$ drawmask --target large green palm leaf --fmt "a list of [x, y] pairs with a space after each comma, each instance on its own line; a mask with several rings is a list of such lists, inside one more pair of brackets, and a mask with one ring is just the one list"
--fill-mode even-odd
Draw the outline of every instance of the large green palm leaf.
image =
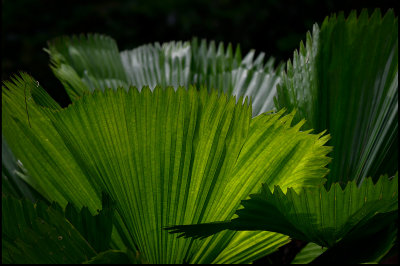
[[[390, 249], [396, 236], [394, 227], [398, 209], [398, 175], [390, 179], [383, 175], [375, 185], [370, 177], [359, 187], [353, 182], [348, 183], [343, 191], [338, 183], [333, 184], [328, 192], [324, 186], [317, 188], [306, 188], [297, 193], [290, 188], [284, 193], [278, 185], [272, 193], [267, 186], [263, 186], [263, 190], [259, 193], [250, 195], [250, 199], [242, 202], [243, 208], [236, 211], [238, 217], [226, 222], [217, 222], [192, 225], [179, 225], [166, 228], [173, 233], [180, 233], [179, 237], [205, 238], [224, 230], [233, 230], [248, 231], [261, 230], [279, 232], [304, 241], [311, 242], [331, 248], [318, 259], [325, 262], [330, 260], [341, 261], [366, 262], [380, 257]], [[367, 241], [368, 237], [381, 244], [375, 245]], [[369, 250], [367, 255], [362, 252], [363, 248]], [[353, 248], [353, 254], [347, 250]], [[391, 228], [386, 233], [387, 228]], [[347, 254], [347, 258], [342, 254]]]
[[[270, 188], [277, 184], [283, 189], [293, 186], [296, 191], [304, 186], [313, 187], [323, 182], [322, 178], [327, 172], [324, 167], [329, 161], [325, 156], [330, 149], [322, 146], [328, 138], [299, 131], [304, 122], [290, 127], [293, 114], [282, 118], [282, 112], [272, 115], [263, 115], [251, 120], [251, 113], [255, 116], [272, 108], [271, 101], [278, 78], [272, 68], [272, 61], [264, 65], [262, 55], [253, 61], [253, 52], [242, 59], [239, 50], [233, 56], [232, 49], [203, 42], [155, 44], [120, 53], [112, 39], [98, 35], [75, 38], [66, 38], [49, 46], [54, 72], [64, 85], [75, 104], [63, 110], [28, 75], [7, 83], [3, 91], [3, 132], [14, 153], [23, 163], [32, 178], [31, 186], [48, 193], [46, 197], [65, 205], [69, 200], [78, 206], [88, 205], [92, 213], [99, 209], [101, 191], [106, 189], [117, 203], [119, 225], [131, 247], [138, 246], [148, 260], [154, 262], [231, 262], [249, 262], [273, 250], [287, 242], [287, 237], [271, 232], [224, 232], [204, 240], [175, 239], [160, 230], [165, 225], [231, 220], [240, 201], [256, 191], [262, 181]], [[364, 29], [367, 21], [365, 13], [355, 24], [353, 14], [344, 24], [342, 18], [327, 20], [320, 30], [315, 27], [313, 39], [308, 35], [306, 50], [301, 46], [300, 56], [295, 55], [293, 69], [290, 62], [282, 87], [294, 85], [278, 97], [278, 106], [298, 107], [300, 117], [304, 115], [314, 124], [315, 105], [321, 102], [315, 96], [320, 90], [319, 69], [325, 69], [321, 55], [338, 54], [343, 51], [334, 44], [349, 27], [349, 34]], [[397, 138], [397, 123], [393, 123], [393, 115], [397, 116], [397, 103], [394, 99], [397, 73], [397, 61], [385, 61], [386, 55], [381, 59], [388, 64], [387, 76], [382, 75], [382, 91], [380, 104], [368, 104], [368, 114], [380, 113], [369, 121], [349, 119], [345, 129], [356, 128], [367, 145], [363, 154], [357, 150], [358, 154], [346, 157], [358, 171], [368, 173], [367, 168], [380, 173], [386, 155]], [[373, 29], [383, 35], [385, 30], [390, 34], [398, 25], [391, 12], [382, 21], [375, 13], [368, 23], [375, 23]], [[239, 98], [235, 99], [214, 93], [208, 95], [207, 90], [178, 89], [178, 85], [194, 84], [205, 84], [210, 90], [252, 98], [252, 110]], [[357, 145], [355, 130], [349, 130], [351, 136], [333, 143], [341, 148], [335, 150], [340, 156], [348, 145]], [[149, 85], [154, 89], [155, 84], [175, 86], [175, 90], [127, 89], [129, 85]], [[127, 92], [120, 90], [113, 92], [105, 89], [123, 86]], [[352, 77], [346, 68], [342, 83]], [[100, 88], [105, 94], [85, 95]], [[360, 102], [364, 103], [372, 97], [366, 92]], [[335, 171], [344, 172], [343, 159]], [[340, 58], [332, 65], [339, 66], [347, 59]], [[383, 65], [378, 62], [375, 69], [366, 70], [370, 74]], [[354, 87], [359, 87], [360, 79], [354, 79]], [[327, 85], [336, 84], [324, 76]], [[374, 78], [369, 78], [364, 84], [373, 84]], [[290, 99], [299, 100], [300, 104], [292, 104]], [[388, 45], [398, 41], [389, 38]], [[319, 132], [326, 128], [314, 126]], [[333, 136], [342, 134], [338, 128]], [[335, 110], [334, 114], [340, 114], [343, 109]], [[331, 40], [333, 48], [325, 45]], [[360, 55], [354, 47], [353, 55]], [[382, 136], [391, 136], [386, 142]], [[376, 41], [366, 34], [369, 41]], [[359, 28], [350, 26], [359, 23]]]
[[352, 12], [346, 19], [342, 13], [325, 19], [321, 27], [314, 25], [313, 34], [307, 34], [306, 46], [301, 43], [300, 50], [294, 53], [293, 61], [288, 61], [286, 73], [282, 76], [282, 82], [278, 87], [277, 108], [297, 109], [295, 122], [305, 118], [307, 122], [304, 128], [312, 128], [318, 132], [326, 129], [332, 136], [330, 144], [335, 147], [332, 154], [333, 159], [327, 184], [328, 186], [333, 182], [341, 182], [345, 183], [349, 180], [360, 182], [367, 176], [371, 176], [376, 179], [382, 174], [386, 173], [392, 175], [398, 168], [397, 164], [398, 152], [397, 145], [398, 139], [398, 19], [394, 15], [393, 10], [389, 10], [382, 19], [378, 9], [369, 17], [365, 9], [357, 18], [356, 12]]
[[[5, 137], [32, 177], [41, 181], [41, 186], [46, 189], [50, 183], [54, 189], [49, 191], [49, 198], [63, 203], [66, 198], [78, 206], [86, 205], [87, 199], [82, 201], [81, 189], [77, 190], [66, 182], [65, 177], [81, 183], [95, 201], [89, 208], [93, 213], [100, 207], [95, 198], [100, 199], [101, 190], [106, 190], [116, 203], [117, 211], [127, 228], [126, 233], [149, 262], [250, 262], [255, 258], [270, 252], [288, 241], [286, 236], [273, 233], [223, 233], [209, 241], [178, 239], [162, 230], [163, 226], [182, 223], [194, 223], [231, 218], [242, 199], [257, 191], [261, 182], [286, 187], [296, 184], [297, 188], [321, 184], [327, 171], [324, 167], [330, 160], [325, 156], [331, 149], [323, 145], [329, 138], [298, 131], [303, 122], [293, 127], [289, 126], [294, 114], [282, 117], [283, 113], [264, 115], [251, 119], [251, 107], [223, 94], [219, 96], [216, 91], [209, 94], [206, 89], [155, 89], [152, 93], [148, 87], [140, 91], [133, 88], [129, 89], [98, 91], [91, 95], [85, 95], [66, 109], [42, 107], [51, 105], [41, 87], [32, 87], [32, 99], [24, 105], [24, 91], [26, 83], [35, 85], [30, 77], [24, 75], [3, 87], [3, 125]], [[68, 169], [71, 177], [66, 177], [60, 168], [64, 164], [74, 166], [78, 171]], [[63, 144], [55, 151], [52, 141]], [[30, 125], [27, 118], [26, 108], [29, 113]], [[241, 240], [241, 245], [231, 244]], [[26, 97], [31, 97], [29, 89]], [[57, 164], [54, 158], [60, 158]]]
[[173, 233], [182, 232], [181, 236], [198, 238], [212, 235], [219, 231], [228, 229], [233, 230], [262, 230], [279, 232], [304, 241], [317, 243], [321, 246], [330, 247], [334, 245], [355, 227], [359, 222], [371, 219], [375, 214], [395, 211], [399, 208], [397, 204], [398, 196], [398, 179], [397, 174], [391, 182], [386, 176], [379, 179], [378, 183], [374, 185], [371, 179], [367, 179], [360, 188], [354, 182], [350, 182], [343, 191], [339, 184], [335, 183], [328, 192], [324, 186], [317, 188], [306, 188], [297, 193], [289, 188], [286, 194], [277, 185], [272, 193], [267, 186], [263, 186], [263, 190], [257, 194], [250, 195], [250, 199], [242, 202], [244, 208], [236, 211], [238, 217], [228, 222], [221, 222], [213, 224], [194, 225], [170, 227]]

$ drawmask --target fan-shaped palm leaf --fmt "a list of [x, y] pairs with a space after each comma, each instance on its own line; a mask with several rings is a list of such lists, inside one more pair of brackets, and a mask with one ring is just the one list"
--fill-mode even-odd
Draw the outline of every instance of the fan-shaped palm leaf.
[[221, 42], [216, 49], [215, 42], [211, 41], [207, 46], [205, 39], [199, 43], [196, 38], [189, 42], [172, 42], [160, 44], [158, 43], [146, 45], [119, 53], [116, 43], [111, 37], [95, 34], [95, 35], [66, 37], [56, 39], [50, 42], [48, 52], [51, 58], [53, 72], [61, 81], [73, 101], [85, 91], [92, 91], [96, 89], [115, 88], [122, 86], [126, 88], [130, 85], [135, 86], [140, 89], [145, 86], [152, 88], [156, 86], [175, 86], [203, 85], [210, 89], [215, 89], [240, 97], [248, 96], [252, 98], [253, 108], [253, 116], [274, 109], [273, 98], [276, 93], [276, 86], [280, 79], [276, 72], [281, 72], [281, 66], [274, 70], [273, 66], [274, 61], [271, 57], [265, 65], [263, 52], [254, 60], [255, 51], [250, 51], [243, 59], [239, 47], [233, 52], [232, 45], [228, 45], [226, 49]]
[[[42, 107], [51, 106], [51, 102], [40, 87], [36, 87], [31, 78], [24, 75], [3, 87], [3, 132], [16, 156], [21, 159], [30, 174], [42, 186], [55, 188], [47, 189], [49, 198], [65, 204], [67, 199], [78, 206], [87, 205], [93, 214], [99, 207], [98, 201], [102, 190], [107, 191], [115, 202], [117, 211], [127, 228], [126, 233], [149, 262], [249, 262], [287, 242], [287, 237], [275, 233], [233, 232], [222, 233], [211, 239], [203, 240], [178, 239], [164, 231], [161, 227], [172, 224], [204, 222], [231, 219], [241, 200], [258, 191], [261, 184], [302, 187], [315, 186], [324, 182], [323, 177], [328, 172], [324, 166], [330, 161], [326, 156], [331, 147], [322, 146], [330, 137], [298, 131], [304, 121], [291, 128], [293, 114], [282, 117], [284, 111], [274, 114], [266, 114], [251, 118], [251, 109], [246, 101], [237, 103], [235, 98], [214, 91], [210, 94], [204, 89], [155, 89], [152, 93], [148, 87], [140, 91], [133, 88], [129, 89], [98, 91], [91, 95], [85, 95], [66, 109]], [[32, 84], [32, 99], [27, 102], [31, 127], [28, 122], [24, 102], [24, 84]]]
[[301, 43], [299, 52], [294, 52], [293, 63], [289, 61], [287, 65], [287, 70], [282, 79], [282, 84], [278, 86], [277, 108], [297, 109], [295, 122], [305, 118], [307, 122], [305, 128], [312, 128], [319, 132], [326, 129], [332, 136], [331, 144], [334, 148], [332, 155], [333, 159], [327, 184], [328, 186], [333, 182], [342, 182], [343, 186], [349, 179], [361, 182], [367, 175], [376, 178], [385, 173], [392, 175], [397, 171], [398, 143], [398, 21], [391, 9], [382, 19], [378, 9], [369, 18], [366, 9], [358, 16], [353, 11], [346, 20], [343, 13], [325, 19], [320, 29], [315, 24], [312, 36], [307, 34], [306, 46]]
[[[261, 193], [250, 195], [250, 199], [242, 202], [244, 208], [236, 211], [238, 217], [228, 222], [219, 222], [191, 225], [179, 225], [166, 228], [173, 233], [180, 233], [179, 236], [199, 238], [207, 237], [226, 229], [233, 230], [264, 230], [282, 233], [297, 239], [315, 243], [321, 246], [333, 248], [337, 251], [345, 246], [349, 247], [348, 242], [354, 244], [355, 240], [375, 233], [393, 224], [398, 210], [398, 174], [391, 181], [386, 177], [381, 177], [375, 186], [369, 177], [358, 189], [355, 182], [350, 182], [343, 191], [338, 183], [334, 184], [328, 192], [323, 185], [319, 188], [306, 188], [297, 193], [289, 187], [286, 194], [277, 185], [272, 193], [265, 184]], [[382, 241], [392, 244], [395, 235], [391, 229], [388, 239], [385, 235]], [[323, 256], [335, 255], [340, 256], [340, 252], [329, 252]], [[387, 213], [387, 216], [375, 217], [378, 215]], [[387, 251], [388, 245], [384, 245], [383, 250]]]

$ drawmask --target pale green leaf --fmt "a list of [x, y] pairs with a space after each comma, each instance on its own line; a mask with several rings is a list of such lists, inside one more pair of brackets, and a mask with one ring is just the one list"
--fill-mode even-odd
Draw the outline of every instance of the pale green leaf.
[[254, 59], [255, 51], [251, 51], [242, 59], [239, 46], [234, 54], [230, 44], [225, 48], [222, 42], [217, 46], [212, 40], [208, 45], [204, 39], [199, 43], [196, 38], [189, 42], [177, 42], [159, 43], [144, 45], [131, 50], [119, 52], [114, 40], [107, 36], [95, 34], [95, 35], [64, 37], [50, 41], [48, 51], [51, 59], [53, 72], [60, 79], [73, 101], [85, 92], [100, 89], [134, 86], [140, 89], [144, 86], [148, 86], [152, 89], [158, 85], [162, 87], [173, 86], [173, 87], [194, 85], [205, 86], [209, 89], [213, 89], [237, 96], [248, 96], [252, 99], [253, 111], [253, 116], [269, 111], [274, 108], [273, 99], [276, 93], [276, 86], [280, 80], [279, 75], [283, 67], [281, 65], [274, 71], [274, 59], [270, 58], [265, 64], [263, 52]]
[[103, 89], [107, 87], [127, 86], [127, 78], [120, 58], [118, 49], [114, 40], [110, 37], [98, 34], [90, 34], [86, 37], [85, 35], [58, 38], [49, 43], [49, 49], [45, 49], [51, 56], [51, 67], [55, 75], [63, 84], [68, 94], [72, 100], [75, 100], [83, 94], [86, 90], [92, 91], [95, 89]]

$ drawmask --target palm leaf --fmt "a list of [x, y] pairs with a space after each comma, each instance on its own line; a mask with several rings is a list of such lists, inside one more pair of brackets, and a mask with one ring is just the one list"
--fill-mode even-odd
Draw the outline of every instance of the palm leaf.
[[80, 210], [79, 210], [69, 203], [65, 209], [65, 218], [72, 224], [97, 252], [102, 252], [110, 249], [111, 235], [114, 216], [114, 208], [113, 204], [107, 194], [102, 194], [102, 209], [97, 215], [93, 216], [90, 212], [87, 207], [84, 207]]
[[94, 257], [87, 261], [83, 262], [83, 264], [149, 264], [137, 253], [138, 254], [133, 254], [133, 252], [129, 251], [125, 252], [120, 250], [109, 250], [99, 253]]
[[382, 213], [377, 214], [367, 221], [362, 221], [354, 227], [352, 231], [349, 233], [340, 241], [314, 260], [313, 263], [337, 263], [341, 262], [348, 263], [378, 263], [389, 251], [397, 241], [398, 221], [398, 210], [390, 212]]
[[[374, 185], [371, 178], [367, 179], [358, 189], [355, 182], [349, 182], [343, 191], [338, 183], [332, 185], [331, 189], [327, 191], [324, 186], [317, 188], [304, 188], [298, 194], [290, 187], [285, 195], [280, 187], [276, 185], [273, 194], [265, 184], [261, 193], [250, 195], [250, 199], [242, 202], [244, 208], [236, 211], [238, 217], [228, 222], [206, 223], [206, 224], [174, 226], [167, 228], [172, 233], [178, 233], [185, 237], [204, 238], [223, 230], [262, 230], [282, 233], [297, 239], [315, 243], [321, 246], [334, 247], [341, 240], [348, 238], [361, 238], [357, 234], [361, 236], [376, 232], [373, 230], [380, 230], [380, 226], [364, 226], [378, 214], [391, 213], [396, 212], [398, 208], [398, 174], [394, 178], [390, 179], [384, 176]], [[393, 216], [390, 214], [390, 219], [382, 220], [385, 226], [393, 222]]]
[[[64, 208], [69, 201], [79, 208], [86, 206], [90, 209], [93, 215], [101, 206], [101, 191], [94, 189], [67, 149], [63, 141], [54, 128], [49, 118], [42, 113], [46, 106], [56, 109], [61, 109], [40, 86], [33, 78], [26, 74], [21, 73], [20, 77], [16, 76], [10, 81], [5, 81], [2, 90], [2, 132], [7, 142], [14, 154], [23, 164], [28, 171], [31, 179], [26, 181], [37, 191], [44, 192], [42, 195], [48, 200], [57, 202]], [[47, 142], [45, 150], [39, 140]], [[37, 104], [38, 98], [39, 100], [44, 106]], [[71, 193], [71, 191], [79, 191], [79, 193]], [[55, 179], [56, 175], [59, 179]]]
[[294, 52], [293, 63], [289, 60], [286, 73], [282, 77], [282, 83], [278, 87], [278, 93], [276, 104], [278, 109], [283, 107], [297, 110], [295, 121], [305, 118], [307, 122], [304, 129], [312, 128], [319, 132], [326, 129], [332, 136], [330, 144], [335, 147], [332, 154], [334, 159], [330, 167], [330, 174], [328, 178], [327, 186], [334, 182], [342, 182], [342, 186], [349, 180], [355, 180], [360, 183], [366, 176], [372, 176], [375, 180], [383, 173], [394, 174], [398, 168], [397, 162], [398, 154], [397, 144], [398, 130], [398, 21], [391, 9], [382, 19], [378, 9], [369, 17], [365, 9], [358, 17], [353, 11], [346, 20], [343, 13], [325, 19], [320, 29], [316, 24], [313, 29], [313, 34], [307, 34], [306, 47], [301, 42], [299, 52]]
[[[93, 216], [101, 206], [101, 190], [92, 183], [81, 169], [68, 150], [63, 141], [54, 128], [49, 118], [44, 115], [44, 109], [57, 110], [61, 108], [41, 87], [34, 79], [25, 73], [21, 73], [20, 76], [15, 76], [11, 81], [5, 81], [2, 90], [2, 133], [14, 154], [22, 163], [29, 173], [28, 179], [24, 179], [32, 188], [40, 193], [49, 202], [55, 201], [65, 208], [68, 202], [80, 209], [85, 205]], [[135, 248], [130, 235], [122, 232], [127, 230], [117, 212], [113, 239], [123, 233], [123, 244], [134, 251]], [[4, 154], [8, 160], [12, 159], [9, 155]]]
[[327, 248], [322, 247], [316, 244], [311, 242], [306, 245], [296, 256], [292, 261], [291, 264], [308, 264], [327, 250]]
[[70, 38], [64, 37], [53, 40], [47, 51], [51, 56], [51, 67], [55, 75], [63, 84], [70, 98], [74, 100], [88, 90], [93, 90], [97, 88], [126, 86], [127, 79], [119, 54], [117, 46], [114, 40], [106, 36], [97, 34], [90, 34], [87, 39], [84, 35], [74, 36]]
[[[262, 258], [271, 253], [276, 252], [278, 248], [290, 242], [288, 237], [273, 232], [251, 231], [246, 232], [242, 231], [243, 232], [226, 232], [225, 235], [230, 236], [229, 243], [224, 245], [224, 248], [212, 262], [216, 264], [228, 264], [247, 263], [251, 263], [258, 259]], [[224, 243], [220, 239], [218, 243]], [[212, 249], [208, 251], [212, 254]]]
[[[95, 250], [67, 219], [65, 219], [60, 207], [56, 205], [48, 206], [40, 201], [34, 204], [24, 199], [19, 200], [10, 196], [2, 195], [2, 257], [3, 263], [81, 263], [96, 255]], [[82, 215], [89, 220], [93, 219], [84, 214]], [[105, 218], [102, 222], [106, 222]], [[95, 230], [100, 228], [92, 228]]]
[[253, 116], [273, 109], [273, 98], [276, 93], [276, 86], [280, 79], [276, 73], [281, 71], [281, 65], [275, 71], [273, 67], [274, 61], [271, 57], [265, 65], [263, 52], [254, 59], [255, 52], [251, 51], [242, 59], [239, 46], [233, 54], [232, 45], [228, 45], [226, 49], [221, 42], [216, 49], [215, 42], [211, 41], [208, 45], [205, 39], [199, 43], [196, 38], [189, 42], [172, 42], [160, 44], [158, 43], [141, 46], [131, 50], [119, 52], [115, 41], [107, 36], [95, 34], [94, 35], [66, 37], [56, 39], [50, 42], [47, 50], [50, 55], [53, 71], [64, 85], [73, 101], [85, 91], [91, 91], [95, 89], [116, 88], [120, 86], [127, 88], [132, 85], [140, 89], [144, 86], [153, 88], [157, 85], [164, 87], [171, 86], [177, 88], [178, 86], [201, 85], [241, 97], [249, 96], [253, 102]]
[[34, 204], [25, 199], [17, 199], [11, 196], [6, 196], [3, 192], [2, 203], [2, 259], [3, 263], [93, 263], [109, 263], [114, 264], [123, 262], [128, 263], [143, 262], [129, 250], [110, 250], [111, 240], [111, 231], [113, 223], [114, 208], [106, 194], [103, 198], [103, 208], [96, 215], [92, 216], [86, 207], [79, 210], [69, 203], [64, 211], [56, 202], [49, 206], [40, 200]]
[[[181, 223], [195, 223], [231, 219], [241, 200], [246, 198], [249, 194], [257, 192], [262, 182], [273, 186], [278, 184], [284, 187], [296, 185], [296, 189], [306, 186], [315, 186], [324, 182], [323, 177], [327, 172], [325, 166], [330, 160], [325, 156], [332, 148], [324, 146], [329, 137], [298, 131], [303, 122], [292, 127], [291, 122], [294, 114], [283, 116], [284, 111], [274, 114], [264, 114], [251, 119], [251, 107], [240, 98], [237, 104], [235, 98], [213, 91], [210, 95], [205, 88], [198, 90], [192, 87], [188, 89], [157, 88], [152, 92], [148, 87], [139, 91], [133, 88], [128, 89], [97, 91], [93, 94], [85, 95], [67, 108], [54, 110], [34, 105], [35, 101], [30, 101], [29, 109], [36, 111], [31, 114], [31, 129], [26, 118], [13, 123], [9, 123], [6, 138], [18, 142], [20, 138], [28, 139], [27, 143], [34, 142], [36, 148], [31, 151], [30, 164], [25, 164], [33, 178], [49, 179], [62, 189], [61, 195], [79, 201], [76, 191], [66, 185], [62, 175], [43, 175], [30, 169], [42, 167], [55, 171], [59, 166], [51, 161], [53, 151], [51, 142], [46, 141], [49, 137], [37, 129], [37, 123], [46, 123], [51, 139], [60, 140], [73, 165], [79, 168], [76, 178], [85, 178], [88, 187], [94, 190], [95, 196], [105, 190], [116, 204], [117, 211], [126, 226], [126, 232], [146, 260], [153, 263], [188, 262], [192, 263], [213, 262], [249, 262], [253, 259], [275, 250], [289, 240], [286, 236], [272, 233], [227, 232], [206, 240], [177, 239], [163, 230], [163, 226]], [[8, 84], [11, 91], [3, 87], [8, 103], [3, 105], [3, 113], [10, 122], [16, 121], [25, 108], [23, 104], [18, 105], [12, 102], [24, 101], [20, 98], [25, 85], [21, 84]], [[50, 161], [46, 158], [35, 160], [35, 153], [48, 153]], [[16, 155], [19, 159], [25, 151], [21, 148]], [[236, 248], [231, 242], [245, 241]]]
[[42, 191], [40, 193], [34, 189], [28, 184], [31, 182], [35, 182], [28, 174], [21, 162], [17, 160], [12, 152], [2, 134], [2, 192], [17, 198], [26, 198], [33, 202], [39, 199], [45, 201], [42, 195], [46, 194]]

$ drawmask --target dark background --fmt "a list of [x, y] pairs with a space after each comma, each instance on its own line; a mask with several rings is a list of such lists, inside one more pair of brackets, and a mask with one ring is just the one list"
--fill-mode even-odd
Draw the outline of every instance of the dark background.
[[379, 1], [305, 0], [301, 1], [291, 0], [284, 1], [278, 0], [235, 1], [221, 0], [149, 0], [145, 1], [125, 0], [120, 1], [110, 0], [87, 1], [29, 0], [2, 0], [2, 34], [1, 43], [2, 65], [1, 75], [3, 80], [22, 70], [27, 72], [37, 79], [52, 96], [64, 106], [70, 102], [60, 83], [51, 73], [48, 56], [43, 50], [48, 40], [63, 35], [96, 32], [109, 35], [116, 40], [120, 50], [130, 49], [143, 44], [159, 41], [164, 42], [174, 40], [190, 40], [192, 36], [241, 45], [243, 55], [252, 48], [259, 52], [265, 52], [267, 56], [274, 56], [278, 62], [285, 61], [291, 57], [293, 52], [299, 45], [300, 40], [304, 40], [306, 32], [311, 29], [314, 23], [321, 24], [326, 16], [344, 10], [346, 17], [353, 8], [359, 12], [365, 7], [370, 11], [379, 6], [384, 14], [392, 6], [398, 16], [395, 1]]
[[[355, 1], [331, 0], [305, 0], [301, 1], [291, 0], [284, 1], [276, 0], [233, 1], [223, 0], [149, 0], [145, 1], [125, 0], [120, 1], [110, 0], [87, 1], [81, 0], [60, 1], [56, 0], [2, 0], [1, 67], [2, 81], [19, 71], [28, 72], [59, 102], [65, 107], [69, 100], [59, 81], [54, 77], [49, 67], [49, 57], [43, 50], [48, 40], [63, 35], [96, 32], [109, 35], [116, 40], [120, 50], [130, 49], [143, 44], [155, 42], [164, 42], [174, 40], [189, 40], [194, 36], [227, 43], [240, 44], [242, 48], [242, 54], [246, 54], [250, 49], [266, 53], [267, 57], [273, 56], [277, 59], [277, 63], [288, 60], [299, 46], [300, 41], [305, 39], [306, 32], [312, 29], [314, 23], [321, 24], [326, 16], [341, 11], [347, 16], [352, 9], [359, 11], [366, 7], [371, 14], [374, 8], [379, 7], [383, 14], [390, 8], [395, 8], [395, 14], [398, 15], [398, 0], [384, 1], [359, 0]], [[289, 246], [282, 247], [279, 252], [255, 263], [289, 263], [296, 253], [305, 244], [294, 240]], [[386, 262], [398, 261], [396, 256]]]

